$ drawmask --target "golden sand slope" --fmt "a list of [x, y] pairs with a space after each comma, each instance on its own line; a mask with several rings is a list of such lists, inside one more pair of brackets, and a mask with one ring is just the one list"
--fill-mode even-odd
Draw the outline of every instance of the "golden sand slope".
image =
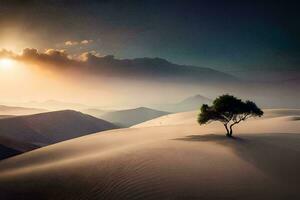
[[300, 133], [300, 122], [286, 117], [268, 118], [249, 121], [236, 129], [239, 133], [237, 139], [229, 139], [225, 137], [223, 127], [217, 123], [201, 127], [197, 125], [194, 118], [183, 123], [180, 122], [187, 117], [177, 115], [178, 121], [172, 119], [173, 125], [169, 125], [162, 120], [163, 126], [121, 129], [103, 132], [63, 142], [49, 146], [0, 162], [0, 196], [4, 199], [127, 199], [268, 199], [296, 199], [300, 197], [299, 187], [300, 181]]

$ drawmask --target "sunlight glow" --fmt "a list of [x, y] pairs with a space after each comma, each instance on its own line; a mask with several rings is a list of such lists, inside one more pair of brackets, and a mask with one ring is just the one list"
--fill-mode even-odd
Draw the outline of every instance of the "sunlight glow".
[[13, 66], [13, 60], [6, 58], [4, 58], [0, 60], [0, 68], [5, 70], [8, 69], [12, 68]]

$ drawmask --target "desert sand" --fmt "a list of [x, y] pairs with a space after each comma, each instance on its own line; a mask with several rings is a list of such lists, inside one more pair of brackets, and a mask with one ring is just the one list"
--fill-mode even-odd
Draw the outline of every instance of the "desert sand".
[[214, 123], [204, 126], [199, 126], [196, 122], [196, 112], [188, 112], [175, 114], [158, 118], [159, 123], [153, 126], [143, 123], [132, 128], [111, 130], [66, 141], [45, 147], [4, 160], [0, 162], [0, 196], [4, 199], [109, 199], [253, 199], [300, 199], [299, 187], [300, 183], [300, 122], [295, 115], [274, 116], [251, 120], [240, 125], [234, 129], [235, 139], [225, 138], [222, 124]]

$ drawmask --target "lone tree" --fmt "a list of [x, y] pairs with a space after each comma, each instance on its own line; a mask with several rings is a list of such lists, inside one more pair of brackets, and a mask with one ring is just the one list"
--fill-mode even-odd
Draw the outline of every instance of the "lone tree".
[[224, 126], [227, 132], [226, 136], [232, 137], [233, 132], [232, 127], [235, 125], [252, 117], [260, 117], [263, 115], [263, 111], [259, 108], [257, 106], [253, 101], [247, 101], [243, 102], [242, 100], [235, 97], [231, 95], [226, 94], [218, 97], [213, 102], [213, 106], [209, 106], [206, 104], [202, 104], [201, 111], [198, 116], [198, 123], [201, 125], [209, 123], [213, 121], [220, 121]]

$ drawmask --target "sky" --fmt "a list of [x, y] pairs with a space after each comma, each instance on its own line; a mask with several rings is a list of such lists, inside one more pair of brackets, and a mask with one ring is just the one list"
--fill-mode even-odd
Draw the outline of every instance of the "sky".
[[19, 0], [1, 0], [0, 5], [0, 47], [20, 52], [25, 48], [36, 48], [40, 50], [53, 49], [65, 49], [71, 54], [77, 55], [87, 51], [92, 51], [100, 55], [114, 55], [119, 58], [156, 57], [161, 57], [179, 64], [188, 64], [213, 68], [221, 71], [237, 73], [241, 71], [274, 70], [298, 70], [300, 62], [300, 21], [297, 13], [300, 7], [298, 1], [237, 1], [233, 0], [187, 1], [152, 0], [144, 1], [126, 0], [122, 1], [110, 0], [97, 1], [87, 0], [83, 1], [73, 0], [46, 0], [42, 1], [32, 0], [23, 1]]
[[[140, 105], [163, 102], [177, 102], [191, 95], [200, 94], [213, 98], [218, 94], [232, 91], [221, 87], [235, 78], [247, 81], [262, 81], [267, 82], [261, 88], [258, 95], [265, 103], [276, 96], [279, 106], [283, 100], [279, 97], [285, 96], [290, 106], [295, 104], [294, 94], [300, 79], [300, 18], [298, 13], [300, 6], [297, 1], [262, 1], [212, 0], [147, 0], [143, 1], [133, 0], [81, 0], [0, 0], [0, 103], [4, 101], [45, 101], [51, 99], [87, 104], [118, 105]], [[215, 80], [220, 79], [218, 87], [213, 90], [198, 82], [191, 86], [177, 74], [193, 77], [200, 73], [199, 79]], [[252, 93], [240, 87], [238, 94], [253, 97], [257, 87], [252, 85]], [[197, 70], [189, 68], [189, 65], [197, 66]], [[169, 73], [172, 79], [164, 79]], [[264, 99], [264, 95], [269, 95], [268, 100]], [[179, 67], [184, 67], [187, 71], [182, 71]], [[143, 94], [142, 100], [139, 94]]]

